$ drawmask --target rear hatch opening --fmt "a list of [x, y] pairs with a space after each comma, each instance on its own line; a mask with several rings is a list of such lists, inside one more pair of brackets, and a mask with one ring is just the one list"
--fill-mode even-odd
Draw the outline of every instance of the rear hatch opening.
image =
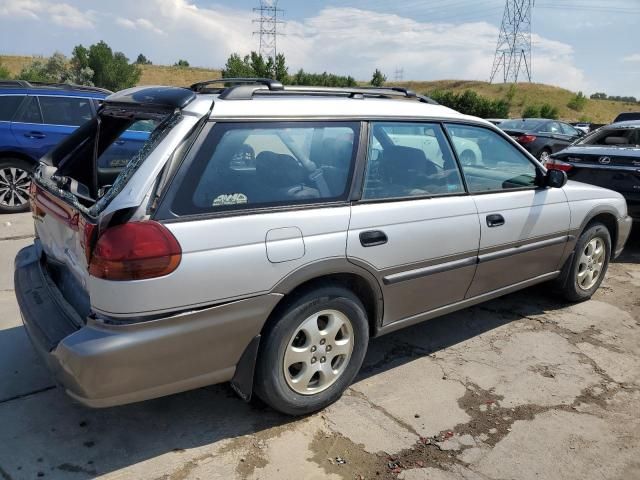
[[131, 105], [111, 105], [105, 102], [96, 118], [80, 127], [44, 157], [34, 175], [30, 195], [42, 272], [56, 288], [59, 293], [84, 322], [91, 313], [90, 288], [90, 271], [92, 255], [101, 234], [109, 228], [127, 222], [138, 207], [121, 208], [114, 207], [105, 212], [109, 205], [127, 185], [133, 176], [182, 118], [181, 110], [177, 108], [154, 108]]

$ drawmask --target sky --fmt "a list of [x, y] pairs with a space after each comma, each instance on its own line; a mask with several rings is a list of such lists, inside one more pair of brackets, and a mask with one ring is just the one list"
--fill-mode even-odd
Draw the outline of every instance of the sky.
[[[285, 54], [291, 73], [300, 68], [314, 72], [326, 71], [368, 80], [375, 68], [379, 68], [393, 81], [396, 69], [402, 69], [404, 80], [470, 79], [488, 81], [504, 6], [504, 0], [279, 0], [278, 6], [284, 10], [281, 30], [284, 35], [278, 38], [278, 50]], [[0, 54], [49, 55], [57, 50], [69, 56], [74, 46], [80, 43], [87, 45], [103, 40], [132, 59], [142, 52], [156, 64], [172, 64], [179, 59], [185, 59], [195, 66], [221, 68], [231, 52], [245, 54], [258, 48], [258, 36], [253, 36], [256, 0], [210, 1], [198, 0], [0, 0]], [[632, 95], [640, 98], [640, 0], [535, 0], [533, 15], [533, 80], [588, 93], [603, 91], [611, 95]]]

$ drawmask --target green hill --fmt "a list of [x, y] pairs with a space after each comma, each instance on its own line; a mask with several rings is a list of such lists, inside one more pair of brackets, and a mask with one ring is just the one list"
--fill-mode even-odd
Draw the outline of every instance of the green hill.
[[[526, 106], [547, 103], [558, 108], [560, 118], [567, 121], [575, 121], [586, 120], [597, 123], [610, 123], [618, 113], [626, 111], [640, 111], [640, 104], [602, 100], [588, 100], [583, 110], [579, 112], [569, 109], [567, 105], [575, 93], [559, 87], [535, 83], [518, 83], [511, 105], [510, 117], [519, 117]], [[221, 70], [193, 67], [177, 67], [158, 65], [142, 65], [141, 85], [170, 85], [185, 86], [199, 81], [221, 77]], [[440, 80], [438, 81], [416, 81], [398, 82], [397, 84], [414, 90], [419, 93], [426, 93], [436, 90], [450, 90], [457, 92], [472, 90], [481, 95], [494, 99], [506, 98], [510, 85], [500, 84], [491, 84], [479, 81], [453, 80]], [[27, 56], [0, 56], [0, 61], [14, 76], [34, 58]]]

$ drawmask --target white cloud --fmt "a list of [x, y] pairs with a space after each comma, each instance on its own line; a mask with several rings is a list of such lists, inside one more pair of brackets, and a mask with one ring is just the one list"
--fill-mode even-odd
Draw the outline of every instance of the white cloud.
[[152, 22], [144, 18], [140, 18], [133, 20], [126, 18], [119, 17], [115, 20], [117, 24], [125, 28], [132, 29], [136, 29], [138, 28], [147, 30], [161, 35], [165, 34], [161, 29], [156, 27]]
[[640, 62], [640, 53], [635, 53], [637, 54], [632, 54], [624, 57], [622, 60], [624, 62], [633, 63]]
[[86, 29], [94, 27], [91, 11], [82, 12], [77, 8], [67, 3], [56, 3], [46, 0], [3, 0], [3, 4], [0, 7], [0, 16], [5, 16], [13, 19], [28, 18], [26, 19], [45, 21], [51, 20], [54, 24], [71, 29]]

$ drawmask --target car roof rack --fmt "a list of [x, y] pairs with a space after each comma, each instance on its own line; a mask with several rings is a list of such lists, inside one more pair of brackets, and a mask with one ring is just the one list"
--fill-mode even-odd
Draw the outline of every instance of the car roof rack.
[[30, 89], [28, 88], [37, 89], [43, 89], [47, 88], [65, 90], [71, 90], [91, 92], [102, 93], [109, 95], [109, 94], [114, 93], [109, 90], [98, 87], [61, 83], [45, 82], [40, 82], [21, 80], [0, 80], [0, 87], [19, 88]]
[[249, 100], [258, 95], [297, 95], [320, 96], [335, 96], [353, 98], [396, 98], [401, 97], [409, 99], [415, 99], [423, 103], [438, 105], [436, 101], [428, 97], [417, 94], [412, 90], [397, 86], [379, 87], [328, 87], [306, 86], [284, 86], [280, 81], [264, 78], [222, 78], [191, 84], [190, 89], [198, 93], [218, 93], [220, 99], [229, 100]]
[[[220, 93], [226, 90], [242, 87], [247, 91], [251, 88], [252, 93], [256, 89], [262, 89], [266, 86], [269, 91], [282, 91], [284, 88], [282, 83], [276, 80], [264, 78], [247, 78], [242, 77], [238, 78], [222, 78], [199, 82], [191, 85], [189, 88], [198, 93]], [[221, 86], [213, 87], [211, 85], [222, 84]]]

